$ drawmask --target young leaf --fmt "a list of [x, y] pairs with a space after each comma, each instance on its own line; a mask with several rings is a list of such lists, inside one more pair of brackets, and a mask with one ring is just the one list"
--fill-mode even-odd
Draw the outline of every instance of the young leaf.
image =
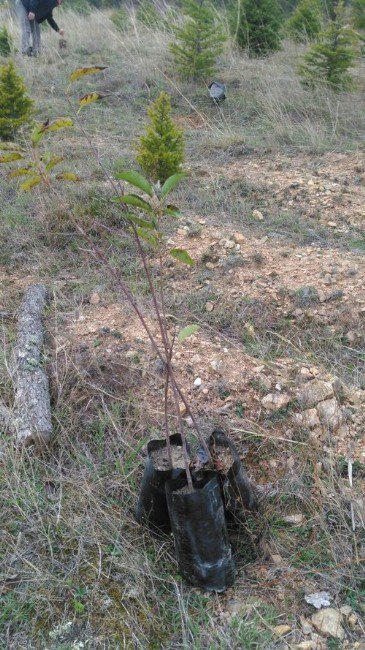
[[47, 164], [46, 165], [46, 169], [47, 171], [51, 171], [54, 167], [63, 161], [65, 159], [61, 156], [56, 156], [52, 158], [51, 158]]
[[0, 156], [0, 163], [7, 163], [19, 160], [24, 158], [24, 156], [18, 152], [15, 152], [6, 154]]
[[169, 251], [171, 256], [181, 262], [190, 266], [194, 265], [194, 261], [190, 256], [188, 252], [184, 249], [178, 248], [174, 248]]
[[180, 331], [178, 337], [178, 341], [180, 342], [184, 340], [188, 337], [194, 334], [200, 329], [198, 325], [197, 324], [193, 324], [185, 327]]
[[87, 67], [79, 68], [72, 72], [72, 73], [69, 78], [71, 82], [75, 81], [83, 77], [84, 76], [94, 74], [106, 69], [107, 66], [90, 66], [92, 67]]
[[157, 238], [148, 231], [143, 228], [137, 227], [137, 233], [139, 237], [150, 245], [154, 247], [156, 246], [158, 242]]
[[125, 181], [136, 187], [152, 197], [154, 193], [151, 185], [139, 172], [133, 171], [126, 171], [128, 170], [120, 172], [116, 175], [116, 179]]
[[75, 174], [76, 173], [64, 171], [56, 175], [56, 180], [64, 180], [73, 182], [77, 182], [80, 181], [80, 177]]
[[182, 172], [181, 173], [177, 173], [169, 177], [165, 182], [162, 188], [160, 193], [160, 197], [163, 198], [167, 196], [176, 186], [183, 178], [187, 176], [187, 174]]
[[84, 107], [101, 99], [105, 97], [106, 96], [100, 93], [94, 92], [86, 94], [78, 100], [80, 106], [79, 110], [80, 110]]
[[123, 215], [126, 220], [131, 221], [137, 225], [147, 229], [155, 229], [155, 225], [151, 223], [146, 220], [139, 217], [130, 213], [127, 213], [123, 214]]
[[23, 191], [28, 191], [34, 187], [40, 184], [42, 180], [41, 176], [37, 175], [38, 176], [33, 176], [27, 180], [22, 183], [21, 182], [20, 189]]
[[34, 171], [31, 166], [26, 168], [19, 168], [10, 172], [8, 175], [8, 176], [12, 178], [28, 175], [34, 174]]
[[149, 203], [137, 195], [133, 194], [128, 194], [118, 198], [118, 202], [119, 202], [139, 208], [149, 213], [153, 212], [152, 208]]

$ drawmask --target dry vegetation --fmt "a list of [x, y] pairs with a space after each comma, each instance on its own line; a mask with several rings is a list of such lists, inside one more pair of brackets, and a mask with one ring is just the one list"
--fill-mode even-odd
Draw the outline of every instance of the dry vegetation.
[[[236, 584], [223, 595], [207, 595], [184, 584], [178, 574], [171, 538], [154, 539], [133, 521], [146, 441], [161, 430], [163, 417], [160, 394], [162, 380], [149, 345], [106, 273], [90, 256], [62, 206], [44, 193], [19, 194], [1, 169], [0, 272], [0, 315], [1, 319], [0, 388], [5, 401], [11, 395], [7, 361], [14, 336], [14, 318], [24, 287], [34, 280], [47, 283], [54, 299], [46, 316], [48, 341], [46, 362], [51, 379], [55, 434], [50, 450], [40, 456], [32, 447], [19, 453], [6, 436], [0, 437], [0, 647], [12, 649], [145, 648], [154, 649], [363, 648], [365, 584], [365, 442], [364, 438], [365, 352], [364, 224], [365, 162], [364, 61], [357, 67], [358, 89], [346, 95], [302, 88], [295, 71], [302, 48], [287, 42], [280, 52], [265, 60], [249, 60], [229, 46], [221, 60], [219, 77], [228, 85], [228, 100], [218, 108], [210, 104], [205, 87], [178, 83], [171, 73], [166, 46], [170, 35], [134, 24], [126, 34], [116, 31], [108, 14], [95, 12], [89, 18], [65, 12], [58, 20], [66, 29], [67, 49], [59, 51], [54, 33], [44, 29], [45, 51], [37, 61], [14, 56], [36, 101], [39, 120], [64, 115], [70, 110], [63, 93], [69, 73], [79, 65], [108, 65], [97, 87], [109, 97], [80, 115], [101, 161], [109, 171], [133, 165], [134, 142], [143, 125], [147, 105], [163, 88], [171, 94], [175, 119], [185, 128], [190, 177], [175, 199], [185, 214], [170, 238], [189, 249], [198, 263], [191, 273], [176, 264], [168, 267], [170, 325], [200, 322], [201, 332], [181, 345], [175, 362], [181, 380], [205, 431], [218, 423], [231, 433], [262, 496], [260, 512], [231, 533], [239, 572]], [[84, 180], [76, 186], [61, 186], [64, 199], [132, 285], [148, 311], [150, 297], [131, 242], [121, 230], [105, 179], [83, 134], [76, 130], [53, 140], [54, 151], [63, 154]], [[352, 611], [342, 617], [347, 639], [325, 638], [304, 627], [314, 611], [303, 595], [327, 590], [334, 608], [349, 605]], [[308, 380], [330, 383], [342, 422], [310, 426], [303, 419], [300, 399]], [[284, 398], [280, 408], [267, 408], [272, 394]], [[352, 490], [347, 475], [349, 458], [355, 461]], [[284, 637], [277, 634], [280, 624], [289, 625]], [[6, 20], [15, 37], [16, 25], [7, 14]], [[94, 88], [93, 80], [82, 85], [82, 93]], [[202, 377], [201, 389], [193, 389], [195, 377]]]

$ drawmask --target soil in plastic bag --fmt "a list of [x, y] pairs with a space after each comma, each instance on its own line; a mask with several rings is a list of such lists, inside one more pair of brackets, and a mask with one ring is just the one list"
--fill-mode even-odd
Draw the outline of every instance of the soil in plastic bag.
[[166, 483], [166, 492], [171, 524], [180, 573], [188, 582], [205, 590], [221, 592], [233, 584], [235, 576], [235, 567], [229, 542], [219, 481], [216, 472], [203, 472], [193, 477], [194, 485], [194, 491], [189, 491], [185, 477], [171, 480]]
[[153, 532], [159, 532], [170, 533], [171, 527], [166, 498], [165, 487], [166, 481], [185, 475], [181, 436], [178, 434], [170, 435], [171, 452], [173, 463], [173, 468], [171, 468], [167, 452], [166, 440], [153, 440], [148, 443], [147, 448], [147, 459], [142, 480], [139, 498], [136, 511], [136, 518], [138, 522], [147, 524]]
[[226, 509], [233, 517], [242, 517], [245, 509], [250, 510], [256, 510], [257, 506], [257, 500], [253, 488], [241, 461], [237, 450], [225, 433], [217, 429], [211, 435], [208, 440], [208, 446], [211, 452], [216, 471], [219, 473], [222, 487], [224, 501]]

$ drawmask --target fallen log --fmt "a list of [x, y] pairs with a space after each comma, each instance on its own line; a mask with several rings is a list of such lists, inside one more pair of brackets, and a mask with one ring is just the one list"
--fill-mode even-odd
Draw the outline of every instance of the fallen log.
[[51, 412], [48, 376], [44, 370], [42, 356], [44, 340], [44, 333], [42, 321], [42, 314], [47, 301], [47, 291], [45, 285], [37, 284], [27, 288], [18, 312], [17, 339], [13, 352], [12, 365], [12, 376], [14, 388], [14, 400], [12, 418], [12, 423], [15, 430], [17, 443], [28, 445], [32, 443], [44, 445], [49, 442], [52, 432]]

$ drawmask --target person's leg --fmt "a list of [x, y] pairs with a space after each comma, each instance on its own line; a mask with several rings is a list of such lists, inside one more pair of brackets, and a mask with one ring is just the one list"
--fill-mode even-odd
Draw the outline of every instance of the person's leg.
[[23, 54], [29, 53], [29, 47], [31, 31], [30, 21], [29, 21], [27, 13], [21, 1], [22, 0], [17, 0], [16, 7], [17, 5], [17, 10], [21, 32], [21, 50]]
[[40, 54], [41, 46], [41, 42], [40, 25], [34, 20], [35, 21], [31, 21], [31, 25], [33, 44], [33, 55], [36, 56]]

